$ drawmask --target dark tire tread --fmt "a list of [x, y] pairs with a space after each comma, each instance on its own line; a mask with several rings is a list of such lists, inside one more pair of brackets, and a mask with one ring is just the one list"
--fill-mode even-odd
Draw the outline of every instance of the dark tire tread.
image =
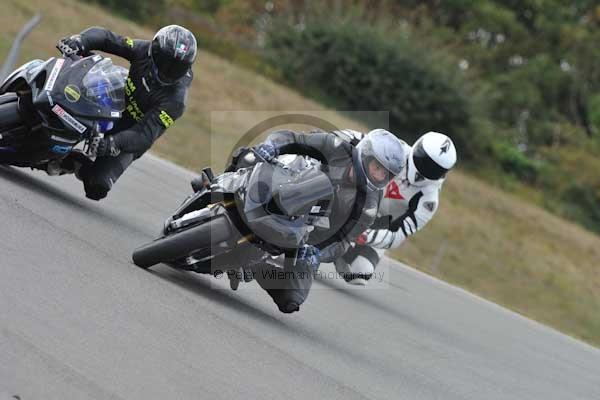
[[232, 230], [228, 220], [225, 216], [220, 216], [202, 224], [190, 228], [156, 240], [141, 247], [135, 250], [132, 257], [134, 263], [138, 266], [145, 269], [160, 263], [172, 261], [183, 258], [195, 251], [205, 248], [209, 248], [213, 245], [224, 241], [228, 239], [232, 236]]

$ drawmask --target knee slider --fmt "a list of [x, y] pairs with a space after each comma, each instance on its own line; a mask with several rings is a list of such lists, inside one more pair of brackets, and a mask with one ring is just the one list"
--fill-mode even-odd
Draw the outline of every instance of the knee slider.
[[90, 185], [92, 186], [87, 186], [85, 187], [86, 197], [90, 199], [98, 201], [106, 197], [110, 189], [99, 185]]
[[268, 292], [277, 306], [281, 312], [286, 313], [291, 313], [299, 310], [299, 307], [302, 302], [292, 291], [279, 289], [273, 290], [268, 290]]
[[290, 301], [289, 302], [281, 303], [277, 303], [279, 310], [284, 313], [289, 314], [287, 313], [292, 313], [296, 311], [299, 311], [299, 306], [296, 302]]
[[[363, 256], [359, 254], [350, 264], [350, 273], [360, 275], [371, 277], [374, 271], [374, 266], [370, 260]], [[369, 278], [364, 278], [367, 279]]]

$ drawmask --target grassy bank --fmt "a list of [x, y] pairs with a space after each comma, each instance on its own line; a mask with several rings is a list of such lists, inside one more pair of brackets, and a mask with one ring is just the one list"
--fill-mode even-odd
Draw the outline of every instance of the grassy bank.
[[[600, 276], [596, 270], [600, 263], [600, 238], [525, 201], [509, 195], [461, 172], [452, 172], [444, 189], [440, 211], [430, 225], [402, 247], [393, 252], [394, 257], [531, 317], [596, 345], [600, 345]], [[222, 167], [226, 156], [242, 134], [256, 123], [281, 111], [315, 111], [338, 126], [361, 128], [357, 123], [333, 112], [328, 112], [320, 105], [299, 95], [295, 92], [229, 63], [207, 52], [201, 52], [195, 70], [195, 77], [186, 114], [159, 141], [152, 151], [187, 167], [196, 169], [207, 164]], [[21, 61], [55, 55], [54, 43], [59, 37], [79, 31], [90, 25], [102, 25], [118, 32], [136, 37], [150, 37], [153, 33], [130, 22], [110, 15], [98, 8], [73, 0], [44, 1], [34, 0], [24, 3], [14, 0], [7, 0], [0, 21], [4, 29], [0, 36], [0, 57], [6, 56], [10, 42], [22, 25], [38, 10], [45, 14], [42, 23], [27, 39], [21, 55]]]

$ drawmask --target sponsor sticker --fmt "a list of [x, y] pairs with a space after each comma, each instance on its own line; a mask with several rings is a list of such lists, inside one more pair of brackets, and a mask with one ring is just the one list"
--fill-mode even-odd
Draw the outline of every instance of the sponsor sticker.
[[397, 184], [394, 180], [391, 180], [389, 184], [387, 185], [384, 196], [386, 198], [394, 199], [399, 200], [403, 200], [404, 198], [400, 192], [400, 190]]
[[51, 110], [61, 119], [73, 128], [80, 133], [83, 133], [87, 128], [71, 115], [63, 109], [60, 105], [56, 104]]
[[57, 59], [44, 88], [44, 90], [48, 91], [52, 91], [52, 90], [57, 79], [59, 73], [64, 63], [64, 59], [60, 58], [58, 59]]
[[65, 96], [68, 101], [73, 103], [78, 101], [80, 98], [80, 91], [79, 89], [76, 85], [70, 84], [65, 87], [64, 92]]
[[424, 208], [428, 210], [429, 212], [433, 212], [436, 206], [436, 204], [435, 202], [427, 201], [428, 202], [424, 202]]
[[47, 96], [50, 106], [54, 106], [54, 104], [52, 96], [51, 97], [50, 92], [46, 92]]
[[52, 140], [59, 141], [63, 142], [72, 143], [74, 144], [78, 142], [77, 140], [72, 140], [57, 136], [53, 135], [51, 137]]
[[55, 145], [52, 147], [52, 151], [59, 154], [66, 154], [70, 152], [71, 148], [70, 146], [65, 146]]
[[188, 45], [187, 47], [186, 44], [182, 43], [180, 43], [176, 50], [175, 58], [181, 57], [179, 58], [183, 60], [183, 59], [187, 53], [188, 49]]
[[159, 117], [165, 127], [165, 128], [169, 128], [174, 122], [174, 120], [165, 112], [167, 111], [162, 110], [159, 115]]
[[120, 112], [116, 111], [111, 111], [111, 117], [118, 118], [121, 116]]
[[446, 139], [445, 141], [440, 148], [440, 154], [438, 155], [441, 155], [447, 152], [448, 152], [449, 149], [451, 145], [450, 139]]

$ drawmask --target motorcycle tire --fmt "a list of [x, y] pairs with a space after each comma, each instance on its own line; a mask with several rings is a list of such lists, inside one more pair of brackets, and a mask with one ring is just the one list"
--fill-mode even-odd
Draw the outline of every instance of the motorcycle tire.
[[23, 122], [20, 114], [19, 113], [18, 98], [13, 93], [10, 93], [0, 96], [0, 133], [14, 128], [20, 126]]
[[191, 253], [205, 248], [209, 248], [228, 239], [232, 236], [232, 228], [227, 217], [221, 216], [206, 222], [155, 240], [135, 250], [132, 257], [134, 263], [140, 267], [146, 269], [160, 263], [169, 262], [186, 257]]

